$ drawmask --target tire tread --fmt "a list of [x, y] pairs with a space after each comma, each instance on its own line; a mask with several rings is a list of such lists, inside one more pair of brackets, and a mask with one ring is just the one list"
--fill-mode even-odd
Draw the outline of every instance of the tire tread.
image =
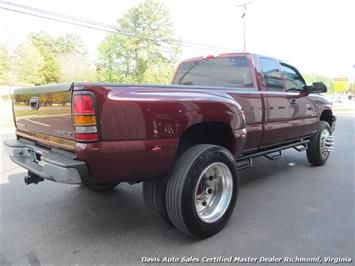
[[159, 189], [160, 184], [161, 185], [166, 185], [160, 183], [165, 181], [163, 180], [159, 179], [157, 180], [145, 181], [143, 184], [143, 197], [146, 205], [149, 210], [153, 211], [154, 214], [159, 217], [163, 220], [169, 225], [172, 226], [172, 224], [168, 215], [165, 206], [164, 208], [165, 201], [165, 197], [162, 197], [161, 193], [162, 193]]
[[319, 148], [319, 141], [320, 135], [324, 128], [328, 128], [328, 129], [331, 133], [329, 124], [325, 121], [320, 121], [317, 132], [315, 134], [312, 138], [306, 153], [308, 161], [314, 166], [319, 166], [324, 165], [328, 158], [326, 160], [322, 160]]
[[173, 173], [168, 182], [167, 187], [166, 199], [166, 203], [168, 214], [173, 224], [181, 231], [189, 235], [193, 235], [188, 229], [184, 221], [182, 213], [181, 202], [182, 193], [183, 185], [185, 182], [187, 174], [195, 160], [205, 150], [209, 148], [214, 147], [214, 145], [204, 144], [200, 144], [192, 147], [182, 154], [178, 159], [174, 168]]

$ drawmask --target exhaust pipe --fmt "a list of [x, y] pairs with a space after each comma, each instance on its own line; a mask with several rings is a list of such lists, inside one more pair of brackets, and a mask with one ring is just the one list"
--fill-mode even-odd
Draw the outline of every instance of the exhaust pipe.
[[26, 185], [33, 184], [31, 183], [37, 184], [42, 181], [43, 181], [45, 180], [41, 177], [31, 172], [28, 172], [28, 176], [26, 176], [24, 177], [24, 181]]

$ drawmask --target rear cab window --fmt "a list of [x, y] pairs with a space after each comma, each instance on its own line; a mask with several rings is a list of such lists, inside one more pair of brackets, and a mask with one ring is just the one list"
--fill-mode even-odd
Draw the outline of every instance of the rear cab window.
[[200, 86], [232, 87], [253, 88], [254, 86], [253, 80], [247, 56], [235, 56], [233, 57], [222, 57], [210, 58], [194, 61], [184, 62], [177, 69], [173, 84]]

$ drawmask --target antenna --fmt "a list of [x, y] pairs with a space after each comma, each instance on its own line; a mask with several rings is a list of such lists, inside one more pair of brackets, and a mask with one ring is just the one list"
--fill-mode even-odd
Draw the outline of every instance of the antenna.
[[246, 49], [246, 17], [247, 9], [247, 5], [249, 5], [253, 3], [254, 2], [250, 1], [248, 2], [242, 3], [237, 5], [236, 7], [238, 8], [243, 7], [244, 11], [244, 12], [241, 17], [243, 20], [243, 50], [245, 53]]

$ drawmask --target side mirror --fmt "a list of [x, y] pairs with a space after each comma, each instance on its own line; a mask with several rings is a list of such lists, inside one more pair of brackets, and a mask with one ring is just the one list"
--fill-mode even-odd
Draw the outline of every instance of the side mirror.
[[314, 89], [313, 91], [316, 93], [323, 93], [327, 92], [327, 86], [322, 82], [315, 82], [312, 84]]
[[304, 91], [308, 93], [323, 93], [327, 92], [327, 86], [322, 82], [315, 82], [311, 85], [313, 86], [305, 86]]

